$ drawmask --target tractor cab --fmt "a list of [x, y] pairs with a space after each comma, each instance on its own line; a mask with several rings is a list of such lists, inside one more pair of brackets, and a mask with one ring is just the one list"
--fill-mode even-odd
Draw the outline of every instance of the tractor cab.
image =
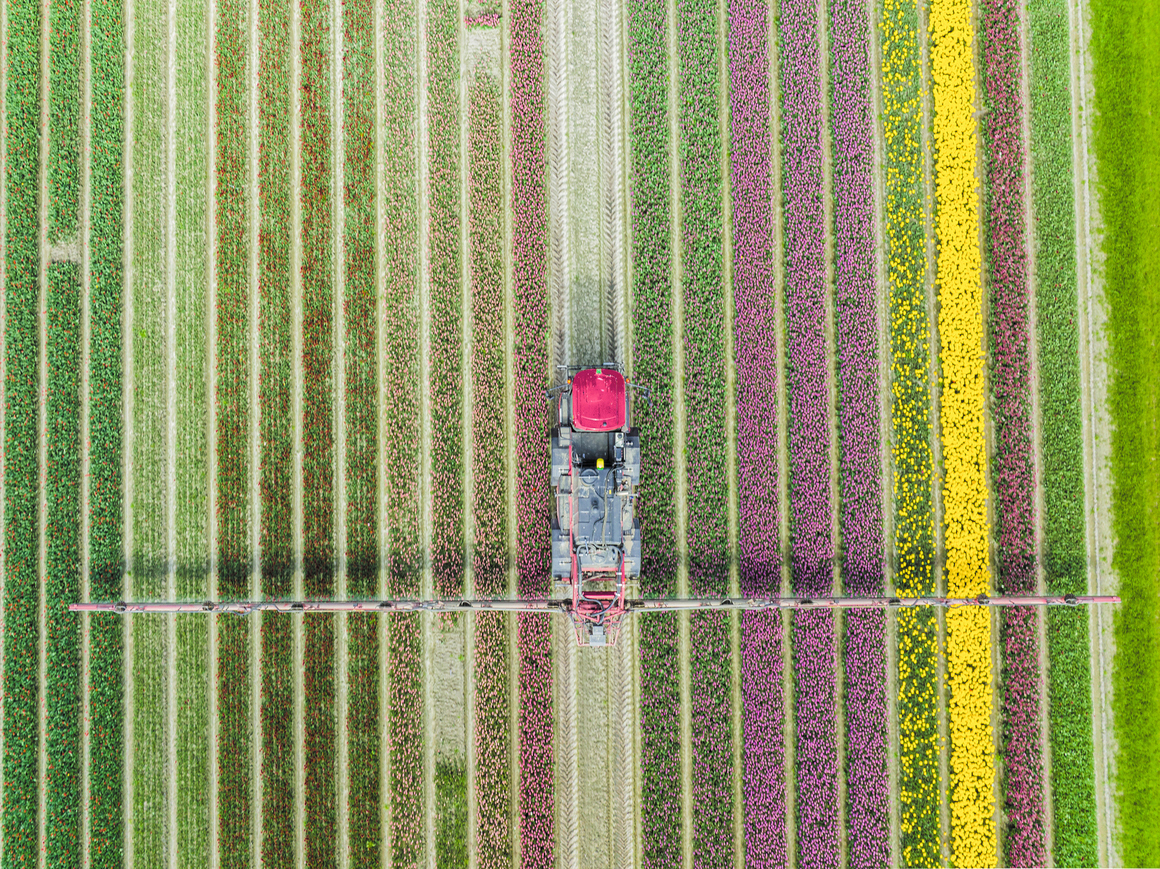
[[548, 392], [549, 399], [557, 399], [557, 424], [552, 428], [551, 455], [553, 577], [571, 586], [571, 613], [580, 645], [614, 645], [623, 613], [627, 582], [640, 574], [640, 524], [634, 513], [635, 490], [640, 478], [640, 438], [630, 419], [629, 385], [616, 365], [606, 365], [600, 368], [570, 369], [567, 383]]

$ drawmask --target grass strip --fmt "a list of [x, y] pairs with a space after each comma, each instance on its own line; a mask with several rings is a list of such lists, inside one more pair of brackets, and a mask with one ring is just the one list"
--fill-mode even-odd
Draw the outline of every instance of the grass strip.
[[468, 813], [466, 765], [460, 760], [437, 760], [435, 771], [435, 811], [436, 817], [435, 862], [437, 869], [456, 869], [468, 864], [466, 836]]
[[[843, 585], [848, 594], [881, 594], [883, 590], [882, 485], [880, 468], [878, 354], [873, 208], [870, 25], [867, 4], [853, 0], [839, 0], [830, 4], [830, 112], [833, 178], [834, 296], [838, 405], [840, 513]], [[883, 866], [889, 860], [889, 786], [887, 760], [886, 619], [882, 611], [847, 612], [840, 650], [845, 672], [846, 745], [846, 834], [851, 867]]]
[[[549, 533], [541, 518], [548, 510], [549, 454], [541, 447], [548, 437], [549, 407], [542, 397], [547, 384], [549, 294], [545, 278], [547, 259], [545, 164], [546, 158], [545, 90], [546, 60], [542, 31], [545, 15], [545, 0], [517, 0], [509, 6], [511, 186], [514, 237], [512, 241], [515, 405], [517, 431], [516, 516], [521, 544], [516, 555], [518, 592], [521, 598], [546, 598], [551, 590]], [[519, 828], [521, 869], [550, 869], [554, 864], [554, 834], [553, 703], [550, 618], [528, 614], [517, 615], [517, 639], [519, 659]]]
[[[290, 598], [293, 593], [294, 528], [292, 507], [293, 445], [292, 380], [294, 315], [291, 288], [291, 209], [290, 132], [291, 70], [290, 3], [278, 0], [262, 0], [259, 4], [258, 87], [258, 207], [260, 212], [258, 237], [260, 457], [259, 485], [260, 501], [261, 593], [266, 598]], [[289, 868], [295, 861], [295, 754], [293, 700], [293, 621], [278, 615], [261, 616], [261, 696], [262, 864]]]
[[[375, 246], [375, 38], [372, 2], [359, 0], [343, 6], [344, 47], [343, 88], [344, 114], [344, 208], [346, 347], [347, 594], [351, 597], [376, 597], [378, 587], [377, 505], [378, 487], [378, 409]], [[352, 868], [378, 866], [380, 854], [377, 846], [381, 833], [379, 741], [379, 646], [376, 616], [353, 614], [347, 617], [348, 714], [347, 718], [349, 783], [349, 857]]]
[[[770, 595], [780, 588], [780, 562], [776, 404], [778, 397], [776, 378], [777, 331], [773, 319], [773, 237], [768, 25], [766, 4], [749, 0], [731, 0], [729, 7], [730, 120], [732, 139], [730, 166], [733, 201], [733, 259], [735, 354], [737, 370], [737, 451], [740, 591], [747, 595]], [[780, 614], [746, 612], [741, 615], [741, 686], [743, 701], [743, 795], [745, 807], [745, 864], [763, 868], [782, 865], [786, 857], [783, 709], [779, 695], [775, 703], [768, 686], [782, 684]]]
[[[1027, 6], [1030, 34], [1032, 199], [1034, 222], [1042, 480], [1044, 504], [1043, 562], [1048, 590], [1053, 593], [1086, 593], [1088, 586], [1085, 531], [1082, 421], [1074, 210], [1068, 6], [1064, 0], [1030, 0]], [[1094, 866], [1098, 860], [1087, 611], [1052, 608], [1048, 613], [1048, 704], [1052, 765], [1052, 795], [1055, 821], [1052, 858], [1057, 865]]]
[[[386, 488], [385, 520], [389, 529], [387, 557], [388, 594], [414, 597], [421, 592], [422, 553], [420, 543], [421, 430], [419, 423], [419, 345], [418, 230], [416, 201], [415, 126], [416, 19], [413, 5], [391, 0], [383, 17], [385, 27], [384, 64], [386, 71], [382, 126], [384, 182], [381, 189], [386, 238], [380, 253], [384, 280], [386, 320], [382, 340], [386, 357], [384, 395], [383, 466]], [[421, 645], [419, 615], [395, 615], [388, 619], [388, 712], [389, 794], [391, 865], [415, 866], [424, 858], [423, 735], [420, 678]]]
[[6, 310], [5, 457], [4, 750], [3, 862], [7, 865], [34, 864], [39, 850], [38, 815], [38, 637], [39, 540], [38, 491], [39, 310], [38, 169], [40, 99], [40, 5], [33, 2], [16, 2], [8, 6], [6, 155], [7, 228], [5, 274]]
[[[46, 490], [47, 520], [45, 578], [45, 735], [46, 768], [43, 783], [45, 798], [46, 861], [53, 866], [79, 866], [81, 786], [80, 775], [80, 617], [67, 611], [68, 604], [80, 599], [80, 338], [81, 302], [79, 265], [70, 262], [49, 264], [47, 278]], [[48, 183], [50, 242], [76, 240], [79, 219], [80, 7], [76, 2], [52, 4], [50, 9], [49, 138]]]
[[[687, 442], [689, 583], [692, 595], [728, 593], [727, 536], [727, 483], [726, 452], [720, 448], [720, 425], [725, 416], [725, 343], [722, 180], [718, 82], [719, 72], [717, 3], [706, 0], [679, 0], [677, 10], [681, 189], [684, 314], [685, 404], [688, 409]], [[707, 867], [733, 865], [733, 827], [730, 617], [719, 614], [694, 614], [690, 619], [693, 780], [692, 800], [697, 807], [692, 830], [694, 861]]]
[[460, 17], [457, 2], [434, 0], [428, 8], [427, 27], [428, 65], [429, 192], [430, 306], [430, 408], [433, 437], [431, 462], [432, 520], [432, 562], [437, 595], [456, 596], [463, 592], [464, 550], [463, 509], [463, 428], [462, 371], [463, 324], [460, 246], [460, 168], [459, 145], [460, 115], [458, 95]]
[[[207, 122], [207, 92], [211, 60], [206, 47], [209, 6], [196, 0], [182, 0], [176, 5], [175, 112], [176, 253], [176, 457], [176, 592], [179, 599], [204, 600], [210, 596], [208, 534], [208, 417], [207, 361], [208, 213], [207, 163], [210, 144]], [[177, 617], [175, 631], [177, 766], [177, 848], [179, 866], [207, 866], [210, 856], [208, 695], [209, 691], [208, 619], [198, 615]]]
[[[168, 392], [167, 324], [169, 312], [168, 246], [172, 242], [167, 221], [168, 176], [165, 138], [168, 96], [167, 8], [152, 4], [134, 5], [134, 48], [130, 92], [133, 145], [131, 160], [131, 285], [125, 290], [132, 294], [131, 349], [133, 435], [128, 463], [132, 476], [130, 594], [136, 600], [163, 600], [167, 597], [169, 552], [167, 542], [167, 478], [172, 471], [167, 458]], [[167, 618], [143, 616], [130, 616], [129, 626], [133, 639], [133, 767], [132, 833], [135, 856], [165, 854], [171, 832], [169, 823], [167, 698], [169, 641]]]
[[[474, 518], [473, 569], [476, 596], [488, 597], [504, 595], [507, 579], [504, 347], [503, 250], [500, 129], [501, 123], [501, 95], [499, 83], [480, 71], [470, 85], [468, 106], [469, 200], [469, 248], [472, 301], [473, 466], [475, 478], [472, 509]], [[476, 620], [476, 707], [478, 862], [483, 869], [511, 866], [511, 805], [507, 623], [500, 614], [484, 614]]]
[[1155, 459], [1160, 447], [1154, 409], [1160, 377], [1160, 360], [1154, 338], [1158, 331], [1157, 254], [1152, 241], [1160, 210], [1154, 185], [1160, 130], [1153, 113], [1157, 98], [1160, 17], [1156, 8], [1106, 0], [1091, 3], [1091, 47], [1095, 88], [1094, 144], [1100, 182], [1099, 207], [1103, 221], [1104, 287], [1108, 316], [1109, 406], [1112, 410], [1113, 533], [1117, 541], [1113, 565], [1118, 574], [1123, 605], [1115, 614], [1114, 717], [1118, 748], [1116, 789], [1119, 814], [1119, 856], [1124, 865], [1160, 865], [1160, 841], [1154, 820], [1160, 815], [1160, 796], [1153, 785], [1160, 770], [1160, 688], [1157, 684], [1157, 665], [1160, 661], [1157, 581], [1160, 571], [1157, 507], [1160, 493]]
[[[933, 594], [933, 560], [934, 544], [929, 367], [929, 325], [925, 297], [925, 249], [923, 168], [921, 142], [920, 62], [917, 37], [917, 8], [907, 0], [884, 0], [879, 12], [882, 65], [882, 94], [886, 173], [887, 271], [890, 288], [893, 486], [894, 496], [895, 589], [906, 594]], [[936, 715], [937, 620], [929, 610], [912, 610], [898, 613], [900, 767], [899, 776], [902, 857], [908, 866], [932, 865], [940, 860], [937, 723]]]
[[[248, 539], [248, 407], [249, 285], [247, 263], [248, 109], [248, 5], [242, 0], [219, 0], [216, 15], [216, 114], [217, 336], [217, 457], [218, 587], [221, 598], [247, 598], [250, 570]], [[219, 827], [216, 832], [222, 866], [233, 869], [251, 865], [251, 751], [249, 645], [249, 625], [244, 619], [218, 617], [217, 687], [219, 724], [218, 785]]]
[[[1024, 145], [1020, 132], [1023, 114], [1019, 9], [1013, 0], [989, 0], [982, 6], [981, 41], [987, 113], [982, 122], [985, 163], [986, 276], [990, 294], [990, 399], [996, 444], [990, 468], [995, 505], [999, 591], [1010, 593], [1034, 593], [1036, 586], [1033, 510], [1034, 472], [1032, 460], [1029, 308], [1024, 213]], [[1001, 617], [1002, 660], [1003, 792], [1008, 824], [1002, 841], [1008, 865], [1043, 865], [1046, 860], [1044, 782], [1039, 734], [1042, 704], [1038, 650], [1039, 614], [1035, 609], [1005, 611]]]
[[[90, 599], [119, 600], [123, 584], [122, 503], [122, 271], [124, 30], [120, 2], [93, 0], [90, 6], [91, 103], [101, 111], [91, 111], [90, 146], [86, 158], [90, 160], [90, 244], [89, 513]], [[122, 621], [115, 617], [90, 617], [90, 710], [89, 801], [90, 825], [88, 848], [92, 869], [120, 867], [123, 861], [122, 763], [123, 751]], [[14, 216], [33, 212], [20, 206], [7, 217], [11, 233]], [[8, 126], [10, 137], [14, 127], [10, 96]], [[7, 14], [10, 35], [15, 7], [10, 6]], [[7, 258], [13, 264], [15, 249], [9, 240]], [[12, 167], [13, 149], [9, 138], [8, 163]], [[11, 87], [13, 67], [10, 62], [8, 74]], [[13, 198], [9, 191], [8, 208], [13, 209]], [[14, 309], [9, 301], [8, 318]]]
[[[302, 501], [303, 591], [310, 598], [334, 594], [333, 486], [334, 482], [333, 412], [334, 294], [332, 173], [335, 158], [331, 151], [331, 90], [332, 8], [329, 2], [302, 5], [300, 78], [301, 120], [301, 178], [299, 185], [302, 221], [302, 445]], [[313, 867], [337, 866], [336, 724], [335, 667], [336, 620], [326, 617], [304, 617], [304, 778], [306, 863]]]
[[[650, 597], [668, 597], [675, 591], [676, 567], [675, 457], [672, 427], [673, 409], [672, 268], [668, 116], [668, 79], [665, 6], [645, 0], [631, 0], [626, 9], [628, 76], [630, 107], [633, 380], [648, 386], [653, 394], [652, 404], [637, 403], [635, 417], [642, 439], [641, 493], [636, 506], [643, 527], [641, 593]], [[642, 814], [642, 853], [645, 867], [677, 866], [681, 859], [681, 782], [678, 716], [679, 688], [676, 616], [667, 614], [639, 618], [641, 661], [641, 794], [650, 811]]]

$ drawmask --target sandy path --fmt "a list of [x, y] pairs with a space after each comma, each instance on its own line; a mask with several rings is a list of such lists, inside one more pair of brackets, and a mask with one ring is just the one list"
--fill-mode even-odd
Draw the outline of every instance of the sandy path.
[[[1085, 503], [1087, 515], [1095, 518], [1087, 524], [1089, 584], [1097, 594], [1116, 594], [1120, 584], [1111, 564], [1114, 541], [1111, 524], [1111, 474], [1104, 471], [1109, 467], [1111, 426], [1107, 400], [1108, 379], [1104, 335], [1106, 316], [1103, 309], [1098, 188], [1093, 179], [1097, 165], [1091, 149], [1091, 105], [1092, 97], [1089, 14], [1084, 0], [1068, 3], [1071, 29], [1071, 52], [1073, 144], [1077, 209], [1077, 265], [1081, 315], [1079, 320], [1085, 463]], [[1089, 620], [1093, 713], [1099, 728], [1094, 740], [1099, 856], [1102, 865], [1121, 865], [1115, 841], [1117, 821], [1115, 785], [1117, 748], [1114, 726], [1111, 664], [1115, 654], [1112, 611], [1106, 607], [1089, 607]]]

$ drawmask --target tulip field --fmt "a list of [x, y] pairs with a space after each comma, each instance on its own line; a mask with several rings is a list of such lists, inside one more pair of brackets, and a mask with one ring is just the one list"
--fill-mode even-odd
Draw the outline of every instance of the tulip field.
[[548, 401], [566, 366], [617, 365], [652, 394], [632, 407], [642, 438], [642, 572], [633, 596], [1116, 594], [1106, 492], [1105, 338], [1091, 321], [1101, 293], [1090, 218], [1087, 0], [6, 0], [0, 15], [0, 361], [1, 867], [362, 867], [514, 869], [1119, 865], [1113, 668], [1112, 615], [1084, 607], [657, 612], [632, 616], [613, 648], [577, 648], [571, 625], [557, 615], [497, 613], [70, 614], [74, 601], [561, 596], [550, 573]]

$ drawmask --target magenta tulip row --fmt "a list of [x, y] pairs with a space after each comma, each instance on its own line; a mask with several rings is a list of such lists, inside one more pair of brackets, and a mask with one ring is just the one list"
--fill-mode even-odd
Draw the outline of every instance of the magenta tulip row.
[[[786, 270], [785, 331], [788, 405], [789, 491], [792, 578], [795, 591], [807, 594], [827, 593], [832, 587], [831, 505], [829, 487], [829, 438], [825, 294], [827, 290], [824, 243], [826, 231], [822, 200], [822, 108], [820, 46], [818, 36], [818, 4], [804, 0], [788, 0], [781, 5], [778, 26], [781, 71], [782, 167]], [[826, 614], [802, 614], [792, 619], [795, 683], [798, 861], [815, 866], [837, 866], [839, 860], [835, 642], [834, 619]]]
[[[992, 483], [995, 495], [1000, 589], [1007, 592], [1032, 592], [1035, 588], [1033, 497], [1035, 482], [1031, 451], [1029, 327], [1029, 289], [1026, 277], [1026, 229], [1023, 218], [1025, 204], [1022, 81], [1018, 4], [1015, 0], [988, 0], [981, 9], [982, 63], [988, 113], [984, 115], [987, 264], [991, 298], [990, 322], [991, 346], [990, 382], [996, 445], [992, 467]], [[1039, 612], [1004, 612], [1001, 631], [1004, 654], [1003, 687], [1003, 728], [1006, 810], [1009, 826], [1005, 844], [1009, 865], [1044, 865], [1046, 857], [1043, 771], [1038, 728], [1042, 705], [1037, 645]]]
[[[550, 547], [542, 519], [547, 512], [549, 469], [543, 438], [529, 436], [536, 431], [545, 434], [548, 422], [547, 407], [541, 395], [546, 383], [548, 300], [546, 273], [545, 104], [544, 82], [546, 67], [541, 31], [545, 14], [544, 0], [514, 0], [508, 7], [510, 58], [511, 177], [514, 224], [512, 245], [515, 394], [517, 423], [517, 516], [521, 545], [517, 558], [519, 596], [538, 599], [550, 593]], [[550, 869], [554, 864], [554, 798], [551, 627], [547, 616], [521, 615], [517, 623], [519, 672], [519, 829], [521, 869]]]
[[[866, 4], [857, 0], [835, 0], [830, 7], [830, 110], [833, 190], [834, 296], [838, 405], [840, 506], [844, 590], [856, 594], [875, 594], [883, 592], [882, 500], [880, 467], [878, 357], [873, 221], [870, 25]], [[847, 613], [842, 658], [845, 671], [846, 744], [846, 835], [851, 867], [875, 867], [889, 862], [889, 786], [886, 763], [887, 723], [885, 616], [880, 612]]]
[[[729, 0], [729, 45], [731, 144], [731, 186], [733, 201], [734, 332], [737, 379], [737, 452], [739, 535], [739, 581], [742, 594], [772, 594], [780, 590], [779, 516], [776, 411], [779, 394], [776, 372], [777, 349], [773, 291], [773, 220], [771, 202], [769, 59], [767, 5], [759, 0]], [[743, 793], [745, 808], [745, 865], [763, 869], [783, 866], [787, 857], [782, 682], [782, 622], [775, 613], [745, 613], [741, 620], [741, 680], [743, 703]]]

